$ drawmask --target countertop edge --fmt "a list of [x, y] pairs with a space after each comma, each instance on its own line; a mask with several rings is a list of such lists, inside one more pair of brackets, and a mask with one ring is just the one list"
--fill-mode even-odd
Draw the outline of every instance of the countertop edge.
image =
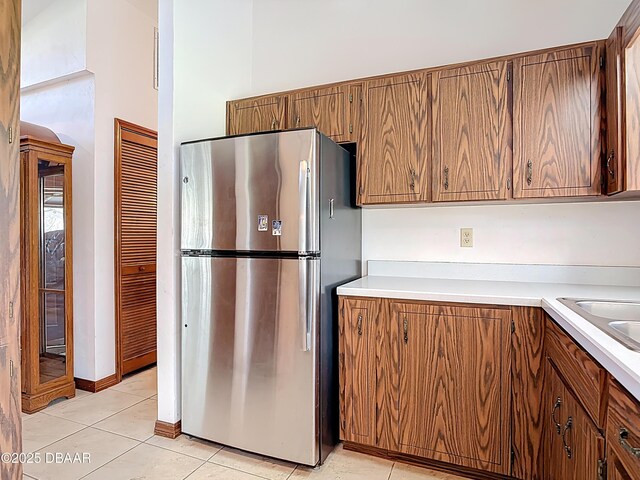
[[[617, 355], [611, 348], [607, 348], [606, 343], [616, 342], [587, 321], [558, 302], [556, 298], [497, 295], [485, 295], [469, 293], [452, 293], [409, 290], [399, 290], [346, 285], [337, 288], [337, 295], [342, 296], [394, 299], [398, 300], [485, 304], [489, 305], [512, 306], [540, 307], [555, 321], [586, 351], [626, 389], [633, 396], [640, 402], [640, 363], [635, 370]], [[620, 345], [621, 350], [626, 348]]]

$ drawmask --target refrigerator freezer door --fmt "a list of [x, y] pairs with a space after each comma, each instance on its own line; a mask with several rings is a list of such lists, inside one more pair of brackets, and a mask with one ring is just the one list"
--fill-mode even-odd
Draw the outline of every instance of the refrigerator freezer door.
[[183, 250], [319, 252], [317, 153], [319, 137], [315, 129], [302, 130], [227, 138], [184, 144], [181, 148], [182, 189], [181, 246]]
[[317, 336], [319, 259], [236, 258], [222, 257], [182, 257], [182, 273], [183, 331], [182, 340], [182, 429], [185, 433], [249, 451], [307, 465], [316, 465], [319, 460], [319, 446], [317, 384]]

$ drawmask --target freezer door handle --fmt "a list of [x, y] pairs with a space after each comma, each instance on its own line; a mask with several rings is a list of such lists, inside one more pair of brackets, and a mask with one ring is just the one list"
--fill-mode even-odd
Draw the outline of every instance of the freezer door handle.
[[316, 270], [318, 262], [313, 260], [299, 260], [299, 297], [300, 329], [302, 333], [302, 350], [306, 352], [311, 350], [312, 338], [312, 325], [315, 315], [317, 307], [316, 293], [318, 288]]

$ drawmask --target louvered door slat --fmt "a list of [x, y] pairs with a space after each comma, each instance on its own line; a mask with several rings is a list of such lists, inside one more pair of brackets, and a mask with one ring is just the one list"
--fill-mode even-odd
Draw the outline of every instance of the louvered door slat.
[[157, 137], [145, 129], [140, 129], [133, 125], [117, 121], [116, 128], [119, 149], [116, 153], [117, 161], [116, 195], [118, 244], [117, 277], [119, 362], [122, 375], [156, 361], [156, 276], [157, 192]]

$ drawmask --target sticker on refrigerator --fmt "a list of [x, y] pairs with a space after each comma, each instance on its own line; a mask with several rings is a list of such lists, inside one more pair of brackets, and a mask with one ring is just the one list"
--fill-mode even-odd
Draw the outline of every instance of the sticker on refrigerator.
[[268, 215], [258, 215], [258, 231], [268, 231]]
[[282, 234], [282, 221], [280, 220], [273, 220], [272, 223], [272, 235], [275, 236], [281, 236]]

